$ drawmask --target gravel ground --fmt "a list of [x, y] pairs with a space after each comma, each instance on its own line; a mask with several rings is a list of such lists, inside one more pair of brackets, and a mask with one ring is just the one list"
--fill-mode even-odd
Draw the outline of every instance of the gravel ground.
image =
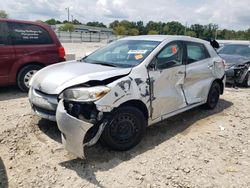
[[237, 187], [250, 187], [250, 89], [237, 89], [227, 88], [216, 109], [211, 111], [207, 111], [200, 108], [196, 108], [171, 118], [157, 125], [148, 128], [143, 140], [138, 146], [127, 152], [114, 152], [98, 144], [86, 150], [86, 160], [78, 159], [64, 150], [61, 143], [60, 134], [55, 123], [40, 119], [32, 114], [26, 94], [20, 92], [14, 87], [0, 88], [0, 187], [126, 187]]

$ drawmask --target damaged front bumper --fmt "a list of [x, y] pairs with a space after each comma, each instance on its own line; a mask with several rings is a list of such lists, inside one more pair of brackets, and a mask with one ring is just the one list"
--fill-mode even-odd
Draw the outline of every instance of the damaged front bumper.
[[105, 127], [106, 123], [106, 121], [104, 121], [99, 125], [98, 130], [95, 135], [95, 136], [90, 139], [87, 143], [84, 143], [84, 140], [88, 132], [94, 125], [94, 124], [81, 120], [67, 113], [66, 109], [65, 109], [63, 100], [61, 100], [58, 105], [56, 113], [56, 119], [58, 126], [58, 127], [61, 132], [62, 140], [63, 146], [64, 144], [65, 149], [72, 153], [81, 158], [84, 158], [84, 147], [93, 145], [97, 142], [101, 135]]
[[29, 101], [33, 110], [35, 114], [45, 119], [47, 119], [51, 121], [56, 121], [56, 116], [55, 118], [56, 113], [57, 103], [58, 103], [56, 95], [50, 95], [42, 92], [33, 88], [30, 88], [29, 93]]
[[226, 82], [231, 84], [236, 83], [242, 84], [244, 81], [248, 72], [250, 71], [250, 66], [246, 64], [245, 65], [241, 65], [233, 66], [228, 69], [225, 71], [227, 79]]

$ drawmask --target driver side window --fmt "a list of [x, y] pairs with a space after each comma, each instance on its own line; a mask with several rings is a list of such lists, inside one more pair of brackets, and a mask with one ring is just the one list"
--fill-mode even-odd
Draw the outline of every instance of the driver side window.
[[8, 44], [7, 43], [7, 39], [6, 34], [8, 33], [7, 28], [7, 26], [5, 22], [0, 22], [0, 46]]
[[166, 45], [156, 57], [157, 59], [157, 63], [156, 67], [159, 69], [164, 69], [181, 65], [183, 64], [183, 59], [182, 61], [183, 53], [183, 48], [180, 42], [173, 42], [171, 43]]

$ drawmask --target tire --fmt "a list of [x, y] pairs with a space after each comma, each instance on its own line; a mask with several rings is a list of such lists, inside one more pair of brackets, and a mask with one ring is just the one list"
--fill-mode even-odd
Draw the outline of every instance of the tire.
[[250, 87], [250, 72], [248, 72], [244, 80], [243, 85], [245, 87]]
[[132, 107], [128, 106], [124, 106], [119, 108], [112, 113], [112, 117], [109, 122], [106, 126], [102, 134], [101, 139], [101, 143], [105, 143], [103, 144], [114, 150], [123, 151], [129, 150], [130, 149], [138, 144], [141, 140], [145, 131], [146, 127], [146, 120], [143, 114], [139, 109]]
[[29, 88], [28, 83], [32, 77], [36, 72], [42, 68], [42, 66], [38, 65], [31, 64], [33, 65], [28, 65], [22, 68], [19, 72], [17, 76], [17, 84], [20, 89], [25, 92], [28, 92]]
[[221, 89], [219, 84], [217, 82], [213, 82], [213, 83], [209, 91], [208, 97], [206, 103], [204, 105], [205, 108], [208, 109], [214, 109], [216, 106], [219, 100], [220, 93], [220, 89]]

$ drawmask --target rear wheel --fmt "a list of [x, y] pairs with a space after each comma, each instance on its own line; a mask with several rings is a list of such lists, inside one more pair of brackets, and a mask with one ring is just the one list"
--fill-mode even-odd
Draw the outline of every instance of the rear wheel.
[[208, 109], [214, 109], [216, 106], [219, 100], [220, 92], [220, 85], [216, 82], [214, 82], [211, 87], [208, 95], [207, 101], [204, 105], [205, 108]]
[[136, 108], [128, 106], [118, 108], [112, 115], [114, 115], [106, 126], [101, 137], [102, 142], [106, 145], [112, 149], [122, 151], [128, 150], [138, 144], [141, 140], [145, 131], [146, 125], [146, 120], [142, 112]]
[[250, 87], [250, 73], [248, 72], [243, 83], [244, 86], [246, 87]]
[[17, 76], [17, 84], [20, 89], [25, 92], [27, 92], [29, 89], [29, 83], [31, 79], [37, 71], [41, 69], [43, 67], [39, 65], [28, 65], [24, 67], [19, 71], [19, 72]]

